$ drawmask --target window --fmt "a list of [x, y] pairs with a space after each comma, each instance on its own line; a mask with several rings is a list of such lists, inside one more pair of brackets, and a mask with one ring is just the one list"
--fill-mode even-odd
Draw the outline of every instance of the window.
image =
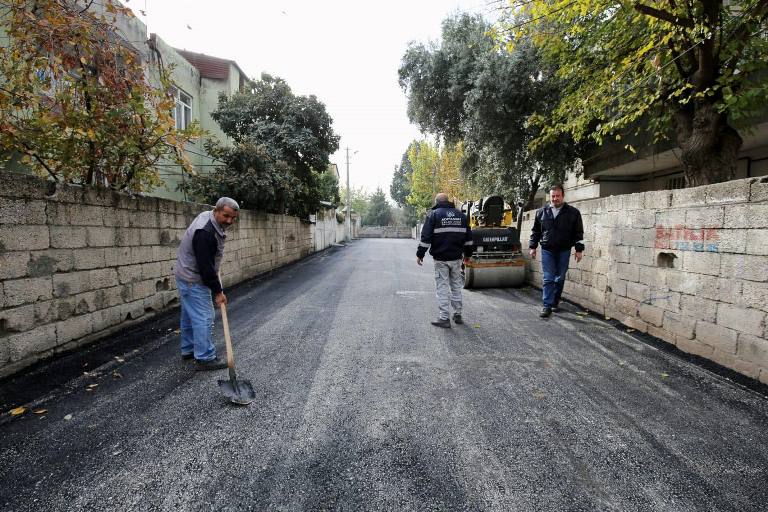
[[667, 185], [666, 189], [669, 190], [681, 189], [685, 188], [685, 178], [682, 174], [678, 176], [672, 177], [667, 180]]
[[191, 105], [192, 98], [181, 90], [175, 89], [173, 93], [175, 98], [176, 105], [173, 114], [177, 130], [182, 130], [187, 128], [190, 124], [192, 120]]

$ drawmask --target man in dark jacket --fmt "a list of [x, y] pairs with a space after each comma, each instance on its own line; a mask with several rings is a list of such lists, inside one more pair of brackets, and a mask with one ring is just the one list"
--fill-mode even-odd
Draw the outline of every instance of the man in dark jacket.
[[174, 271], [181, 304], [181, 359], [195, 359], [195, 370], [212, 370], [226, 368], [226, 363], [217, 357], [212, 335], [214, 316], [213, 299], [217, 306], [228, 303], [218, 276], [226, 238], [225, 230], [234, 223], [239, 211], [239, 204], [231, 198], [222, 197], [217, 202], [214, 210], [200, 213], [185, 232], [177, 252], [177, 260]]
[[428, 213], [421, 231], [421, 239], [417, 252], [417, 262], [421, 267], [427, 248], [434, 259], [436, 290], [439, 312], [438, 320], [430, 322], [437, 327], [450, 328], [449, 305], [454, 309], [453, 319], [456, 324], [462, 324], [462, 303], [461, 290], [463, 286], [463, 278], [461, 273], [462, 253], [466, 262], [471, 257], [473, 250], [472, 236], [466, 215], [454, 207], [445, 193], [438, 193], [435, 199], [435, 205]]
[[537, 247], [540, 243], [542, 250], [543, 294], [543, 307], [540, 317], [545, 318], [550, 316], [553, 310], [557, 311], [560, 300], [569, 263], [571, 248], [575, 246], [575, 261], [580, 263], [584, 249], [582, 217], [579, 210], [564, 202], [564, 192], [561, 184], [550, 186], [550, 204], [540, 209], [536, 213], [529, 244], [529, 253], [532, 259], [536, 259]]

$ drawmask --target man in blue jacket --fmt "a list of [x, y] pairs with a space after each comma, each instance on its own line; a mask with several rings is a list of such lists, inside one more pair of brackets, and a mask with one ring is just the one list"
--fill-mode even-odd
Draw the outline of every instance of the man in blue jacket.
[[550, 187], [550, 204], [540, 209], [536, 213], [529, 243], [529, 253], [532, 259], [536, 259], [537, 247], [540, 243], [542, 248], [543, 296], [543, 307], [540, 317], [545, 318], [549, 317], [553, 310], [557, 310], [560, 301], [569, 264], [571, 248], [575, 248], [575, 262], [580, 262], [585, 248], [583, 237], [583, 225], [581, 215], [578, 209], [564, 202], [564, 193], [562, 185], [557, 184]]
[[431, 324], [443, 328], [450, 328], [449, 305], [454, 309], [453, 319], [456, 324], [462, 324], [462, 302], [461, 291], [463, 287], [463, 278], [461, 273], [462, 253], [466, 262], [471, 257], [473, 250], [472, 236], [467, 217], [450, 202], [446, 193], [438, 193], [435, 199], [435, 205], [428, 213], [421, 232], [421, 239], [417, 252], [417, 262], [421, 267], [427, 248], [434, 259], [436, 290], [439, 312], [438, 319]]

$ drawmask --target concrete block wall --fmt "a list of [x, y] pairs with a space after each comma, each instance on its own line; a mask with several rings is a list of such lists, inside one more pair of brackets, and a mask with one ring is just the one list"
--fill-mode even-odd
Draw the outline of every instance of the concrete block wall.
[[[198, 213], [211, 207], [201, 204], [177, 202], [151, 197], [133, 197], [109, 191], [69, 186], [60, 186], [29, 176], [2, 173], [0, 191], [0, 377], [9, 375], [41, 359], [89, 342], [176, 304], [178, 300], [173, 272], [176, 249], [187, 226]], [[309, 224], [292, 217], [243, 211], [228, 237], [222, 269], [222, 279], [226, 287], [304, 257], [312, 251], [312, 239]]]
[[408, 227], [394, 226], [362, 226], [359, 231], [358, 237], [363, 238], [412, 238], [412, 228]]
[[[658, 191], [602, 198], [573, 203], [581, 212], [584, 220], [586, 252], [579, 265], [572, 258], [563, 295], [569, 300], [675, 345], [681, 350], [707, 358], [764, 383], [768, 380], [768, 178], [750, 178], [713, 185], [672, 191]], [[540, 288], [542, 281], [540, 262], [528, 261], [529, 281]], [[534, 212], [526, 212], [523, 225], [524, 240], [529, 235]]]

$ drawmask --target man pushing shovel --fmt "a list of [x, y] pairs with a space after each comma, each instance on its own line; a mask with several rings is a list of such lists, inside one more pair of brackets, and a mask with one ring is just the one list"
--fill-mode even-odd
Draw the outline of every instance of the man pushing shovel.
[[195, 359], [195, 370], [213, 370], [227, 368], [227, 363], [217, 357], [212, 335], [214, 316], [214, 301], [217, 307], [228, 303], [218, 275], [224, 251], [226, 236], [225, 232], [235, 221], [238, 215], [239, 205], [235, 200], [227, 197], [221, 197], [213, 210], [200, 213], [187, 229], [178, 248], [175, 275], [181, 303], [181, 357], [185, 360]]

